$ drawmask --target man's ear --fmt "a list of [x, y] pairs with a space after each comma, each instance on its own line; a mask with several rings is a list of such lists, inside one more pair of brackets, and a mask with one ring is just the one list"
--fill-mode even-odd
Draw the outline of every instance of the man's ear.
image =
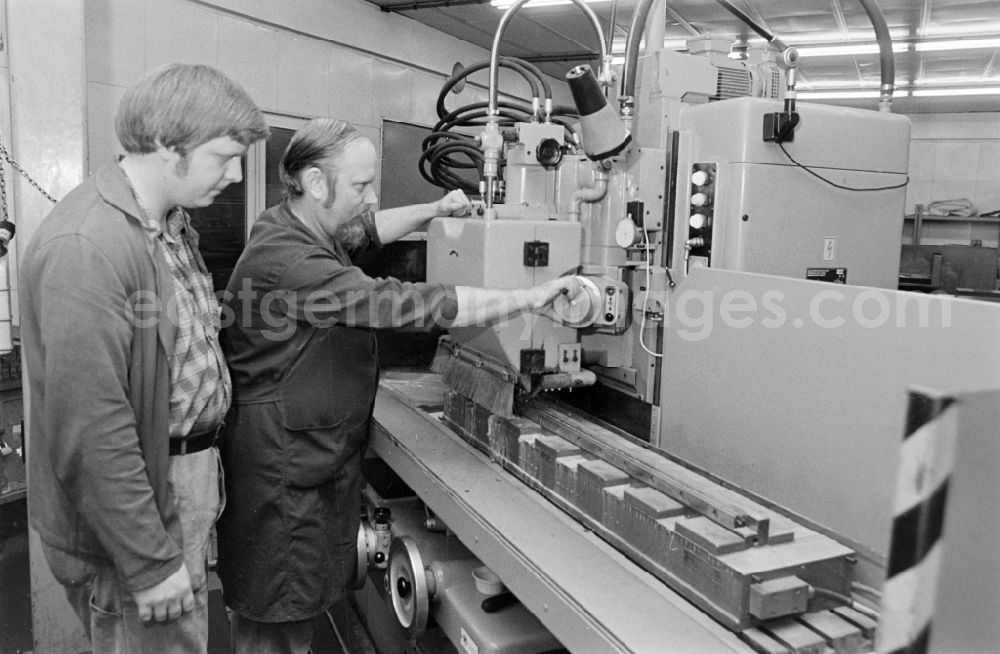
[[164, 162], [173, 163], [183, 158], [183, 157], [177, 150], [176, 146], [172, 146], [168, 147], [163, 145], [158, 138], [155, 142], [156, 146], [156, 153]]
[[309, 166], [303, 173], [301, 178], [304, 192], [309, 194], [313, 199], [319, 203], [323, 202], [328, 192], [327, 185], [327, 177], [319, 167], [315, 166]]

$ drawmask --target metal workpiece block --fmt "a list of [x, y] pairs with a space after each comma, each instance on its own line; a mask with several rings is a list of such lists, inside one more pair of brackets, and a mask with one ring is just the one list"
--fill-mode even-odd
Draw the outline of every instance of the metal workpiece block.
[[663, 518], [684, 516], [685, 507], [654, 488], [642, 486], [627, 489], [624, 493], [623, 521], [628, 534], [630, 543], [652, 559], [660, 560], [658, 549], [663, 535], [659, 532], [664, 528], [658, 521]]
[[536, 442], [542, 435], [531, 433], [523, 435], [518, 438], [518, 466], [528, 477], [538, 480], [539, 476], [539, 467], [537, 451], [535, 446]]
[[567, 440], [555, 435], [545, 435], [538, 438], [535, 442], [535, 448], [538, 458], [538, 480], [547, 488], [555, 490], [555, 474], [556, 460], [561, 457], [580, 454], [582, 450], [576, 445]]
[[443, 410], [445, 418], [453, 424], [464, 428], [465, 424], [465, 408], [468, 401], [465, 397], [454, 391], [448, 391], [445, 396]]
[[579, 464], [593, 458], [585, 454], [576, 454], [557, 458], [555, 466], [555, 483], [554, 488], [555, 492], [575, 506], [577, 505], [576, 484], [577, 468]]
[[473, 423], [473, 410], [474, 403], [469, 399], [463, 396], [459, 396], [459, 398], [456, 402], [461, 408], [461, 412], [458, 416], [458, 420], [454, 421], [456, 425], [461, 428], [463, 437], [467, 438], [471, 437], [471, 430], [470, 428]]
[[712, 555], [721, 555], [745, 549], [749, 546], [742, 536], [719, 525], [704, 516], [700, 516], [680, 521], [676, 525], [676, 529], [679, 535], [683, 536], [703, 548]]
[[624, 495], [626, 490], [630, 488], [630, 483], [602, 488], [602, 515], [601, 522], [604, 526], [623, 538], [627, 542], [631, 542], [630, 535], [626, 530], [626, 526], [624, 518]]
[[675, 521], [671, 529], [658, 532], [658, 543], [657, 560], [677, 578], [681, 580], [693, 591], [697, 603], [707, 600], [713, 610], [713, 615], [732, 625], [748, 626], [746, 611], [747, 586], [749, 582], [747, 576], [736, 571], [702, 547], [680, 534], [677, 525], [684, 519], [665, 518], [661, 521]]
[[846, 652], [857, 652], [866, 651], [867, 639], [860, 628], [831, 611], [823, 611], [815, 613], [809, 613], [799, 616], [798, 621], [824, 636], [827, 642], [833, 649], [835, 653]]
[[750, 585], [748, 611], [753, 617], [764, 620], [790, 615], [802, 613], [806, 611], [809, 598], [809, 585], [800, 578], [793, 576], [786, 576], [755, 583]]
[[631, 478], [628, 474], [604, 460], [598, 459], [580, 463], [577, 469], [577, 507], [585, 513], [596, 520], [601, 520], [603, 512], [603, 489], [609, 486], [620, 485], [629, 482]]
[[493, 414], [488, 419], [488, 439], [491, 451], [497, 459], [518, 465], [519, 459], [519, 441], [522, 436], [533, 435], [541, 435], [541, 427], [533, 421], [519, 417], [504, 417]]
[[859, 629], [864, 637], [868, 639], [874, 638], [877, 626], [877, 622], [870, 617], [850, 607], [843, 606], [832, 609], [831, 612], [835, 614]]
[[468, 399], [465, 408], [465, 428], [470, 436], [484, 445], [489, 445], [488, 434], [488, 419], [491, 414], [488, 409]]
[[825, 638], [792, 618], [766, 625], [765, 630], [782, 642], [787, 644], [795, 654], [828, 654], [829, 650]]
[[678, 536], [675, 530], [676, 523], [680, 520], [684, 519], [684, 515], [661, 518], [654, 521], [655, 528], [654, 533], [653, 551], [649, 554], [650, 558], [665, 568], [668, 563], [670, 552], [681, 548], [684, 540]]
[[741, 638], [751, 646], [755, 652], [762, 654], [793, 654], [791, 649], [783, 643], [761, 630], [756, 628], [744, 629], [740, 634]]
[[657, 489], [646, 486], [639, 486], [627, 489], [624, 495], [624, 500], [627, 505], [641, 515], [654, 519], [683, 514], [686, 507]]

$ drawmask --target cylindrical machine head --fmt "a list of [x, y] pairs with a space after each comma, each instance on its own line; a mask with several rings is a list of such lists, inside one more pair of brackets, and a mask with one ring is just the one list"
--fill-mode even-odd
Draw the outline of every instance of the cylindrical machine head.
[[631, 139], [631, 135], [615, 111], [607, 102], [601, 90], [600, 85], [589, 65], [579, 65], [570, 70], [566, 76], [580, 119], [584, 152], [590, 160], [598, 161], [616, 155], [626, 147]]

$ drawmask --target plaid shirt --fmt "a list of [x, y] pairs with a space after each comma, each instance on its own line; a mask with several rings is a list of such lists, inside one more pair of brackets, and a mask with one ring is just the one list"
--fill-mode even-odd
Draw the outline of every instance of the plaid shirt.
[[176, 307], [168, 307], [168, 319], [177, 321], [177, 332], [170, 364], [171, 391], [170, 404], [170, 437], [179, 437], [213, 428], [221, 423], [230, 405], [232, 394], [231, 381], [218, 339], [220, 329], [221, 309], [213, 290], [211, 277], [199, 271], [188, 244], [181, 236], [190, 226], [190, 217], [178, 206], [167, 215], [167, 232], [162, 231], [158, 222], [148, 221], [145, 226], [163, 252], [174, 282]]

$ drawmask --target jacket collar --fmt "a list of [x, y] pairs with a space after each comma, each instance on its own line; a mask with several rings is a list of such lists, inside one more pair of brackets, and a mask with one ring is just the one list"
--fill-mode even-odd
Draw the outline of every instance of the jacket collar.
[[286, 197], [277, 206], [276, 218], [287, 227], [299, 232], [308, 241], [332, 253], [348, 265], [352, 265], [350, 257], [339, 241], [318, 235], [301, 221], [293, 212]]
[[95, 173], [97, 189], [104, 200], [122, 212], [131, 220], [143, 227], [142, 217], [143, 213], [139, 206], [131, 185], [128, 179], [118, 163], [121, 158], [117, 158], [103, 166]]
[[[130, 182], [116, 159], [100, 168], [95, 174], [97, 191], [105, 201], [120, 211], [146, 235], [148, 230], [142, 218], [143, 214], [136, 199]], [[160, 249], [156, 247], [153, 238], [143, 238], [146, 251], [152, 260], [156, 277], [157, 293], [163, 307], [171, 306], [174, 294], [173, 279]], [[164, 312], [157, 324], [157, 328], [159, 339], [168, 357], [172, 356], [177, 328]], [[198, 253], [195, 245], [194, 252]]]

